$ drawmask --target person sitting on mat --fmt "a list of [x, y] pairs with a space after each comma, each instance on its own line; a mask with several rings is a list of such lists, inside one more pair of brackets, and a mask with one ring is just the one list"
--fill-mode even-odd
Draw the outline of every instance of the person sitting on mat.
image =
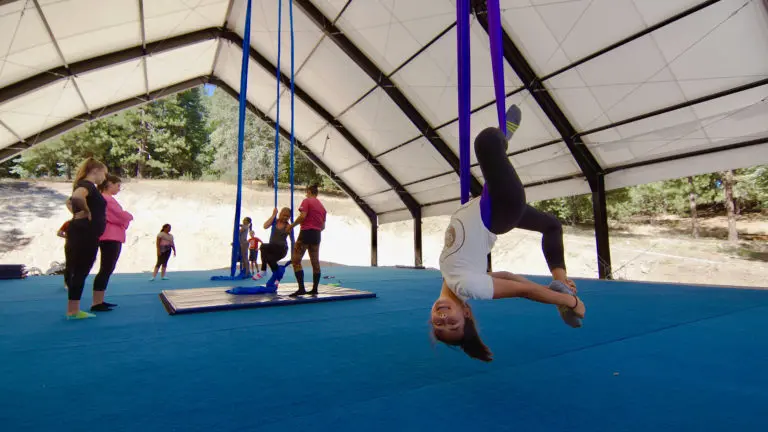
[[[290, 233], [290, 218], [291, 210], [285, 207], [280, 210], [279, 215], [276, 207], [272, 214], [264, 223], [263, 228], [268, 229], [274, 225], [270, 237], [269, 242], [261, 245], [262, 260], [263, 266], [267, 266], [271, 269], [272, 274], [267, 284], [269, 286], [278, 284], [282, 277], [284, 272], [284, 267], [279, 266], [278, 261], [284, 258], [288, 252], [287, 238]], [[259, 278], [257, 274], [253, 280], [259, 280], [263, 275]]]
[[249, 264], [248, 253], [249, 248], [248, 233], [252, 231], [252, 221], [250, 217], [245, 217], [242, 222], [239, 228], [239, 242], [240, 264], [241, 273], [246, 277], [250, 277], [251, 273]]
[[251, 273], [254, 275], [254, 279], [257, 280], [261, 278], [262, 276], [259, 271], [258, 262], [257, 264], [258, 259], [259, 245], [263, 243], [262, 240], [255, 236], [255, 232], [251, 230], [250, 233], [250, 237], [248, 241], [249, 251], [249, 260]]
[[[292, 258], [292, 263], [296, 279], [299, 286], [298, 290], [290, 295], [294, 297], [307, 294], [312, 295], [317, 295], [319, 282], [321, 277], [321, 270], [319, 258], [319, 251], [321, 240], [321, 233], [325, 228], [327, 211], [318, 198], [318, 185], [311, 185], [306, 190], [306, 197], [299, 206], [300, 215], [288, 229], [292, 229], [300, 224], [300, 233], [294, 247]], [[308, 249], [313, 272], [313, 288], [308, 294], [305, 290], [302, 263], [303, 257]]]
[[171, 224], [164, 224], [156, 238], [157, 263], [154, 268], [152, 277], [149, 281], [154, 281], [158, 272], [162, 267], [161, 274], [161, 280], [169, 280], [166, 276], [167, 266], [172, 251], [174, 256], [176, 256], [176, 249], [173, 235], [170, 234], [171, 228]]
[[[563, 320], [573, 327], [580, 327], [585, 313], [585, 306], [577, 296], [575, 284], [567, 278], [564, 255], [562, 227], [556, 218], [527, 205], [524, 188], [506, 153], [509, 139], [520, 123], [521, 115], [519, 108], [513, 105], [507, 113], [507, 124], [509, 131], [506, 137], [498, 128], [486, 128], [474, 140], [475, 151], [485, 182], [481, 196], [473, 199], [463, 205], [453, 214], [446, 230], [444, 247], [439, 260], [443, 281], [440, 295], [431, 308], [431, 325], [434, 338], [446, 344], [459, 347], [470, 357], [488, 362], [492, 360], [492, 353], [481, 339], [476, 328], [475, 317], [467, 299], [485, 300], [520, 297], [543, 303], [556, 305]], [[487, 272], [487, 256], [491, 251], [497, 236], [515, 228], [543, 233], [542, 249], [554, 280], [549, 288], [508, 272]]]

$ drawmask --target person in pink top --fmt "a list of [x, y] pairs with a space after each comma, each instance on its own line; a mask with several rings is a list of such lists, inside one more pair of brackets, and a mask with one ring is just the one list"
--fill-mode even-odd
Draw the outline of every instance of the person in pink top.
[[[294, 247], [292, 257], [292, 264], [299, 289], [290, 295], [294, 297], [307, 294], [311, 295], [317, 295], [321, 272], [319, 257], [319, 250], [321, 239], [321, 232], [325, 229], [326, 215], [326, 210], [318, 198], [318, 185], [311, 185], [306, 190], [306, 197], [302, 202], [299, 208], [300, 215], [296, 219], [293, 224], [289, 226], [289, 230], [300, 224], [300, 233]], [[304, 284], [304, 274], [302, 266], [303, 255], [308, 251], [313, 271], [313, 290], [307, 293]]]
[[111, 311], [117, 304], [104, 302], [105, 293], [109, 279], [115, 268], [122, 249], [122, 245], [126, 240], [126, 231], [133, 218], [131, 214], [123, 209], [114, 197], [121, 189], [121, 179], [113, 175], [107, 175], [106, 179], [99, 188], [106, 203], [106, 227], [99, 239], [99, 244], [101, 259], [99, 271], [94, 280], [93, 291], [93, 303], [90, 311], [97, 312], [104, 312]]

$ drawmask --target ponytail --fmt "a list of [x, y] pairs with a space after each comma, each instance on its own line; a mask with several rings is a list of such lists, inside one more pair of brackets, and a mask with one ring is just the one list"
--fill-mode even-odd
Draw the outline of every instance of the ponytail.
[[90, 172], [96, 169], [106, 169], [106, 166], [101, 162], [97, 160], [92, 157], [89, 157], [83, 161], [79, 167], [74, 178], [73, 187], [77, 188], [78, 181], [79, 182], [87, 177]]

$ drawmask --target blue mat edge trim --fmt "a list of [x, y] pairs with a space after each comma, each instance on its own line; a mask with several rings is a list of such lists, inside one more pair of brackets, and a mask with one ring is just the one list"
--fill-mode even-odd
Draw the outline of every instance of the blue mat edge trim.
[[212, 312], [229, 310], [262, 308], [267, 307], [286, 306], [310, 303], [321, 303], [337, 301], [373, 298], [377, 297], [376, 293], [364, 291], [354, 294], [336, 296], [329, 298], [305, 297], [300, 297], [288, 302], [260, 303], [250, 303], [226, 305], [202, 308], [194, 308], [177, 310], [172, 301], [167, 298], [164, 290], [158, 295], [164, 307], [169, 315], [186, 314]]

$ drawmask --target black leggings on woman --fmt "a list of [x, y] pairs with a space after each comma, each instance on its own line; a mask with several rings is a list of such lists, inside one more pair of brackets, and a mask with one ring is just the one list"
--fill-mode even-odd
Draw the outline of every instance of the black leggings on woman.
[[99, 235], [86, 224], [77, 224], [73, 221], [69, 227], [65, 246], [66, 268], [67, 275], [65, 276], [65, 280], [68, 286], [68, 299], [72, 301], [80, 301], [87, 276], [92, 268], [96, 258], [99, 247]]
[[94, 280], [93, 291], [105, 291], [107, 287], [110, 277], [114, 271], [121, 252], [122, 243], [118, 241], [101, 241], [99, 245], [101, 253], [101, 258], [99, 271]]
[[274, 272], [276, 272], [278, 267], [278, 261], [284, 258], [287, 255], [288, 249], [286, 245], [266, 243], [261, 245], [260, 249], [262, 254], [262, 271], [266, 270], [266, 264]]
[[539, 211], [527, 204], [524, 188], [506, 153], [507, 149], [507, 141], [503, 133], [498, 128], [486, 128], [475, 139], [475, 153], [485, 180], [483, 191], [480, 202], [481, 212], [485, 226], [494, 234], [503, 234], [515, 228], [538, 232], [542, 233], [542, 249], [550, 270], [557, 268], [565, 269], [562, 225], [554, 216]]

